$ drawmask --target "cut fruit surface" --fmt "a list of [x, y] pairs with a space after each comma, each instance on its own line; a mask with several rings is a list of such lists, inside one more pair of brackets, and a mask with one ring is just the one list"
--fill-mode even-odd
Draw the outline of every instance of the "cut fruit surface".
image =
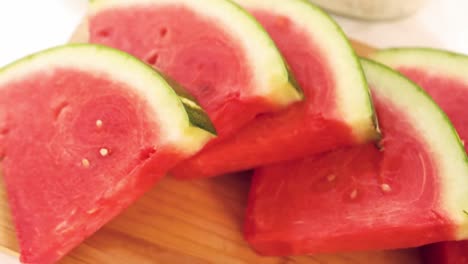
[[377, 138], [378, 134], [373, 119], [373, 110], [368, 89], [359, 62], [339, 27], [323, 12], [306, 1], [298, 0], [285, 1], [281, 0], [266, 1], [254, 0], [243, 0], [238, 2], [255, 16], [268, 32], [279, 48], [289, 65], [306, 98], [303, 102], [298, 103], [281, 112], [262, 115], [233, 136], [206, 147], [205, 149], [190, 159], [180, 164], [172, 173], [179, 178], [192, 178], [214, 176], [230, 172], [249, 169], [273, 162], [293, 159], [343, 146], [366, 142]]
[[200, 103], [212, 119], [220, 139], [236, 131], [259, 114], [274, 111], [302, 99], [302, 94], [294, 85], [286, 65], [274, 43], [256, 20], [238, 6], [227, 0], [139, 0], [135, 1], [125, 0], [101, 1], [92, 1], [89, 17], [89, 41], [106, 45], [123, 50], [145, 61], [185, 87]]
[[147, 190], [176, 163], [199, 150], [213, 135], [199, 127], [210, 128], [210, 123], [197, 104], [184, 98], [186, 106], [164, 79], [150, 67], [128, 54], [103, 46], [79, 44], [53, 48], [22, 59], [0, 70], [0, 142], [4, 180], [21, 250], [21, 261], [27, 263], [48, 264], [56, 261], [120, 212]]
[[[441, 108], [445, 111], [457, 130], [462, 141], [465, 142], [468, 138], [468, 117], [466, 114], [466, 107], [468, 103], [468, 57], [463, 55], [439, 50], [420, 48], [403, 48], [401, 49], [393, 49], [383, 50], [373, 55], [375, 59], [396, 69], [421, 86], [424, 90], [428, 92]], [[449, 264], [459, 264], [468, 263], [468, 241], [462, 242], [446, 242], [438, 243], [425, 247], [423, 251], [426, 263]], [[468, 150], [467, 143], [464, 150]]]
[[390, 69], [370, 61], [362, 60], [363, 65], [372, 93], [383, 137], [378, 147], [372, 144], [346, 148], [294, 161], [281, 163], [258, 169], [255, 173], [250, 194], [245, 227], [245, 237], [258, 252], [268, 255], [285, 255], [310, 253], [384, 249], [412, 247], [444, 240], [467, 238], [468, 217], [464, 212], [468, 206], [468, 168], [467, 157], [452, 125], [440, 108], [416, 85]]
[[[393, 49], [383, 50], [374, 54], [373, 58], [397, 70], [422, 87], [436, 102], [446, 113], [451, 121], [454, 125], [462, 140], [468, 139], [468, 115], [465, 114], [468, 103], [468, 57], [463, 55], [437, 50], [421, 48], [404, 48], [400, 49]], [[468, 143], [464, 148], [468, 151]]]

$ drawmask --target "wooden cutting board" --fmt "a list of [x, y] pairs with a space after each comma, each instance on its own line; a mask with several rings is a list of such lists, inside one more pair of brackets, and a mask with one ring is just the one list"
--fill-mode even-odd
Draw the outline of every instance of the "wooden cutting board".
[[[332, 264], [346, 263], [365, 264], [410, 264], [419, 263], [417, 251], [413, 250], [371, 252], [277, 258], [261, 257], [251, 250], [242, 237], [242, 226], [249, 185], [249, 177], [245, 173], [202, 180], [188, 181], [180, 181], [167, 177], [160, 182], [157, 186], [119, 216], [108, 224], [73, 251], [60, 262], [66, 264], [158, 264], [200, 264], [209, 263], [232, 264], [284, 264], [288, 263], [307, 264], [327, 263]], [[18, 247], [3, 185], [0, 180], [0, 250], [17, 255]], [[355, 42], [354, 46], [360, 55], [365, 56], [371, 52], [372, 48]], [[80, 40], [82, 32], [78, 31], [73, 38]]]

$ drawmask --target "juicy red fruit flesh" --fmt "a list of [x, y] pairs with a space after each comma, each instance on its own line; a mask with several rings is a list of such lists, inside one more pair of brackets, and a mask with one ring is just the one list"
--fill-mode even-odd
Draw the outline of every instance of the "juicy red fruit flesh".
[[383, 134], [381, 150], [372, 144], [346, 148], [311, 157], [270, 166], [256, 170], [250, 194], [244, 235], [254, 248], [261, 253], [268, 255], [284, 255], [329, 252], [336, 252], [411, 247], [454, 238], [454, 225], [444, 215], [444, 211], [440, 208], [437, 178], [438, 171], [430, 157], [430, 152], [420, 140], [405, 115], [384, 99], [374, 95], [375, 103]]
[[268, 32], [282, 53], [304, 93], [306, 99], [278, 113], [271, 113], [258, 116], [255, 120], [233, 136], [215, 143], [188, 160], [178, 165], [171, 173], [180, 178], [194, 178], [214, 176], [230, 172], [249, 169], [274, 162], [293, 159], [343, 146], [354, 144], [356, 140], [353, 136], [350, 128], [338, 117], [334, 81], [330, 68], [319, 47], [307, 35], [304, 31], [296, 26], [289, 18], [260, 11], [253, 11], [254, 15]]
[[259, 113], [271, 111], [273, 107], [262, 98], [246, 98], [244, 94], [253, 88], [252, 77], [253, 72], [244, 53], [237, 40], [225, 33], [215, 22], [199, 16], [187, 8], [169, 5], [165, 6], [134, 7], [104, 11], [90, 19], [90, 42], [104, 44], [127, 52], [145, 61], [164, 73], [187, 89], [207, 112], [215, 126], [219, 137], [231, 134], [250, 121]]
[[[431, 96], [447, 115], [453, 124], [462, 139], [468, 139], [468, 115], [465, 114], [468, 103], [468, 98], [467, 93], [468, 89], [468, 85], [458, 80], [449, 78], [446, 76], [439, 76], [436, 74], [431, 74], [425, 71], [414, 68], [408, 68], [404, 67], [397, 70], [401, 72], [407, 77], [419, 85]], [[465, 150], [468, 151], [468, 144], [465, 145]]]
[[[466, 107], [468, 104], [468, 98], [467, 94], [468, 88], [467, 84], [459, 80], [445, 76], [439, 73], [431, 73], [423, 69], [408, 67], [400, 67], [396, 69], [415, 82], [431, 95], [431, 96], [447, 115], [456, 129], [461, 139], [466, 141], [468, 138], [468, 117], [466, 114]], [[461, 242], [443, 242], [423, 247], [422, 252], [425, 263], [430, 264], [468, 264], [468, 240]], [[465, 151], [468, 151], [468, 144], [465, 144]]]
[[116, 215], [150, 187], [180, 159], [176, 151], [159, 146], [159, 129], [149, 111], [147, 103], [123, 84], [108, 80], [105, 76], [98, 76], [72, 69], [55, 69], [36, 73], [25, 80], [14, 81], [0, 88], [0, 104], [1, 130], [0, 143], [4, 157], [2, 163], [4, 179], [20, 245], [22, 261], [28, 263], [51, 263], [56, 261]]

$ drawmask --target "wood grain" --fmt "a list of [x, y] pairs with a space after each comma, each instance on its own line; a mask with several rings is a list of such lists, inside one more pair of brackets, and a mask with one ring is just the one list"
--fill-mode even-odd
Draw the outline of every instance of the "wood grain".
[[[359, 264], [407, 264], [419, 263], [417, 252], [413, 250], [371, 252], [277, 258], [258, 256], [243, 240], [241, 231], [250, 179], [247, 174], [238, 174], [209, 179], [192, 181], [178, 181], [167, 176], [151, 191], [145, 195], [118, 217], [109, 223], [63, 259], [60, 263], [67, 264], [160, 264], [201, 264], [212, 263], [235, 264], [293, 264], [317, 264], [321, 263], [336, 264], [354, 263]], [[18, 248], [3, 185], [0, 181], [0, 248], [11, 254], [17, 254]], [[369, 54], [373, 49], [363, 44], [353, 43], [360, 55]], [[82, 26], [73, 37], [74, 42], [82, 42], [85, 38]]]
[[[88, 264], [164, 263], [196, 264], [213, 263], [239, 264], [244, 263], [275, 264], [286, 263], [309, 264], [328, 263], [333, 264], [350, 263], [403, 264], [418, 263], [417, 253], [411, 250], [321, 255], [310, 257], [270, 258], [260, 256], [254, 253], [243, 240], [241, 230], [249, 183], [248, 175], [236, 174], [210, 179], [191, 181], [178, 181], [168, 176], [153, 189], [122, 214], [99, 231], [61, 261], [61, 263], [73, 264], [84, 263]], [[0, 210], [0, 245], [14, 252], [18, 250], [4, 192], [1, 185]]]

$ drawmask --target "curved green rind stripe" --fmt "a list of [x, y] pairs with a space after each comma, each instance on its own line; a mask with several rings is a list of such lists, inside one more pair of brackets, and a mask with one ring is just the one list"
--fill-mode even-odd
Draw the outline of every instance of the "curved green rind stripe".
[[124, 0], [92, 0], [89, 15], [91, 17], [104, 10], [120, 7], [125, 8], [138, 5], [151, 4], [184, 5], [195, 10], [203, 15], [208, 15], [217, 19], [217, 25], [224, 25], [223, 29], [227, 31], [232, 30], [231, 34], [242, 43], [242, 47], [246, 47], [246, 54], [250, 61], [254, 73], [255, 85], [251, 92], [251, 96], [264, 98], [274, 106], [285, 107], [298, 101], [303, 100], [303, 94], [299, 86], [295, 83], [289, 72], [285, 61], [284, 61], [280, 52], [265, 30], [254, 17], [237, 4], [230, 0]]
[[[277, 50], [283, 62], [287, 72], [288, 80], [292, 87], [297, 93], [298, 98], [301, 100], [305, 99], [304, 98], [304, 94], [301, 88], [293, 74], [289, 66], [281, 53], [277, 48], [275, 42], [270, 38], [268, 38], [269, 42], [269, 45], [274, 46]], [[253, 21], [258, 29], [259, 30], [264, 32], [267, 33], [266, 31], [253, 15], [246, 10], [234, 0], [225, 0], [228, 1], [238, 8], [239, 12], [243, 13]]]
[[367, 107], [371, 113], [371, 119], [373, 127], [369, 135], [363, 137], [367, 137], [371, 140], [380, 140], [382, 137], [375, 109], [371, 95], [371, 92], [366, 79], [365, 75], [364, 70], [360, 62], [360, 57], [356, 53], [349, 40], [343, 30], [335, 20], [325, 11], [321, 8], [313, 4], [309, 1], [303, 0], [297, 0], [309, 5], [316, 10], [316, 12], [320, 13], [330, 21], [334, 26], [336, 31], [341, 37], [342, 41], [346, 43], [346, 46], [348, 50], [352, 55], [361, 78], [362, 88], [368, 99], [367, 102]]
[[288, 80], [289, 82], [292, 86], [297, 92], [302, 99], [306, 98], [305, 97], [304, 93], [296, 79], [293, 73], [292, 72], [291, 67], [285, 62], [287, 68], [288, 76]]
[[187, 113], [189, 118], [190, 123], [194, 126], [205, 130], [209, 132], [214, 135], [218, 135], [215, 128], [210, 119], [202, 108], [195, 104], [195, 102], [188, 99], [184, 97], [181, 97], [182, 102]]
[[[311, 34], [316, 45], [319, 44], [319, 48], [325, 51], [329, 50], [330, 54], [326, 59], [340, 58], [337, 64], [342, 65], [347, 61], [349, 66], [346, 71], [338, 73], [336, 65], [330, 65], [331, 69], [336, 74], [335, 78], [339, 78], [346, 74], [353, 71], [355, 75], [342, 85], [341, 93], [342, 97], [337, 100], [337, 104], [340, 109], [340, 114], [347, 123], [353, 128], [356, 138], [361, 142], [376, 140], [380, 139], [380, 132], [378, 126], [378, 122], [368, 86], [359, 59], [346, 36], [339, 26], [325, 11], [306, 0], [271, 0], [267, 1], [259, 0], [234, 0], [239, 4], [249, 10], [265, 10], [286, 15], [292, 20], [302, 24], [307, 23], [306, 28], [315, 30]], [[349, 102], [351, 97], [355, 98], [356, 94], [360, 94], [359, 102]], [[309, 13], [301, 18], [297, 14], [305, 10]], [[287, 6], [291, 10], [295, 8], [297, 12], [291, 12], [285, 11]], [[356, 86], [360, 85], [359, 89], [349, 89], [350, 85]], [[336, 53], [337, 49], [342, 50], [340, 54]], [[326, 44], [326, 38], [331, 40]], [[334, 45], [332, 50], [330, 43]], [[310, 23], [306, 22], [309, 18]], [[340, 46], [336, 49], [336, 45]]]
[[447, 116], [431, 97], [421, 88], [401, 74], [382, 64], [366, 59], [361, 60], [368, 81], [372, 88], [372, 92], [391, 100], [392, 104], [404, 110], [411, 123], [418, 133], [423, 142], [427, 145], [438, 170], [438, 181], [440, 185], [440, 208], [446, 212], [448, 218], [452, 220], [457, 232], [453, 235], [455, 239], [468, 239], [468, 218], [464, 212], [468, 207], [468, 159], [463, 145], [456, 130]]
[[213, 137], [214, 129], [208, 117], [200, 107], [195, 102], [188, 98], [178, 96], [171, 85], [153, 68], [127, 53], [103, 45], [78, 43], [55, 47], [27, 56], [0, 69], [0, 85], [26, 77], [28, 73], [59, 67], [76, 68], [85, 72], [102, 73], [106, 74], [112, 79], [128, 84], [147, 100], [155, 114], [161, 124], [162, 133], [168, 143], [188, 154], [192, 154], [198, 150]]
[[170, 85], [180, 98], [187, 113], [190, 121], [192, 125], [203, 129], [215, 135], [217, 134], [214, 126], [211, 120], [208, 115], [198, 103], [196, 99], [191, 95], [187, 91], [184, 87], [176, 82], [168, 76], [160, 72], [159, 73]]
[[445, 75], [448, 77], [454, 78], [468, 83], [468, 56], [463, 54], [443, 50], [428, 48], [409, 47], [407, 48], [393, 48], [381, 50], [374, 53], [371, 57], [375, 60], [394, 68], [402, 66], [414, 67], [432, 72], [438, 75]]

